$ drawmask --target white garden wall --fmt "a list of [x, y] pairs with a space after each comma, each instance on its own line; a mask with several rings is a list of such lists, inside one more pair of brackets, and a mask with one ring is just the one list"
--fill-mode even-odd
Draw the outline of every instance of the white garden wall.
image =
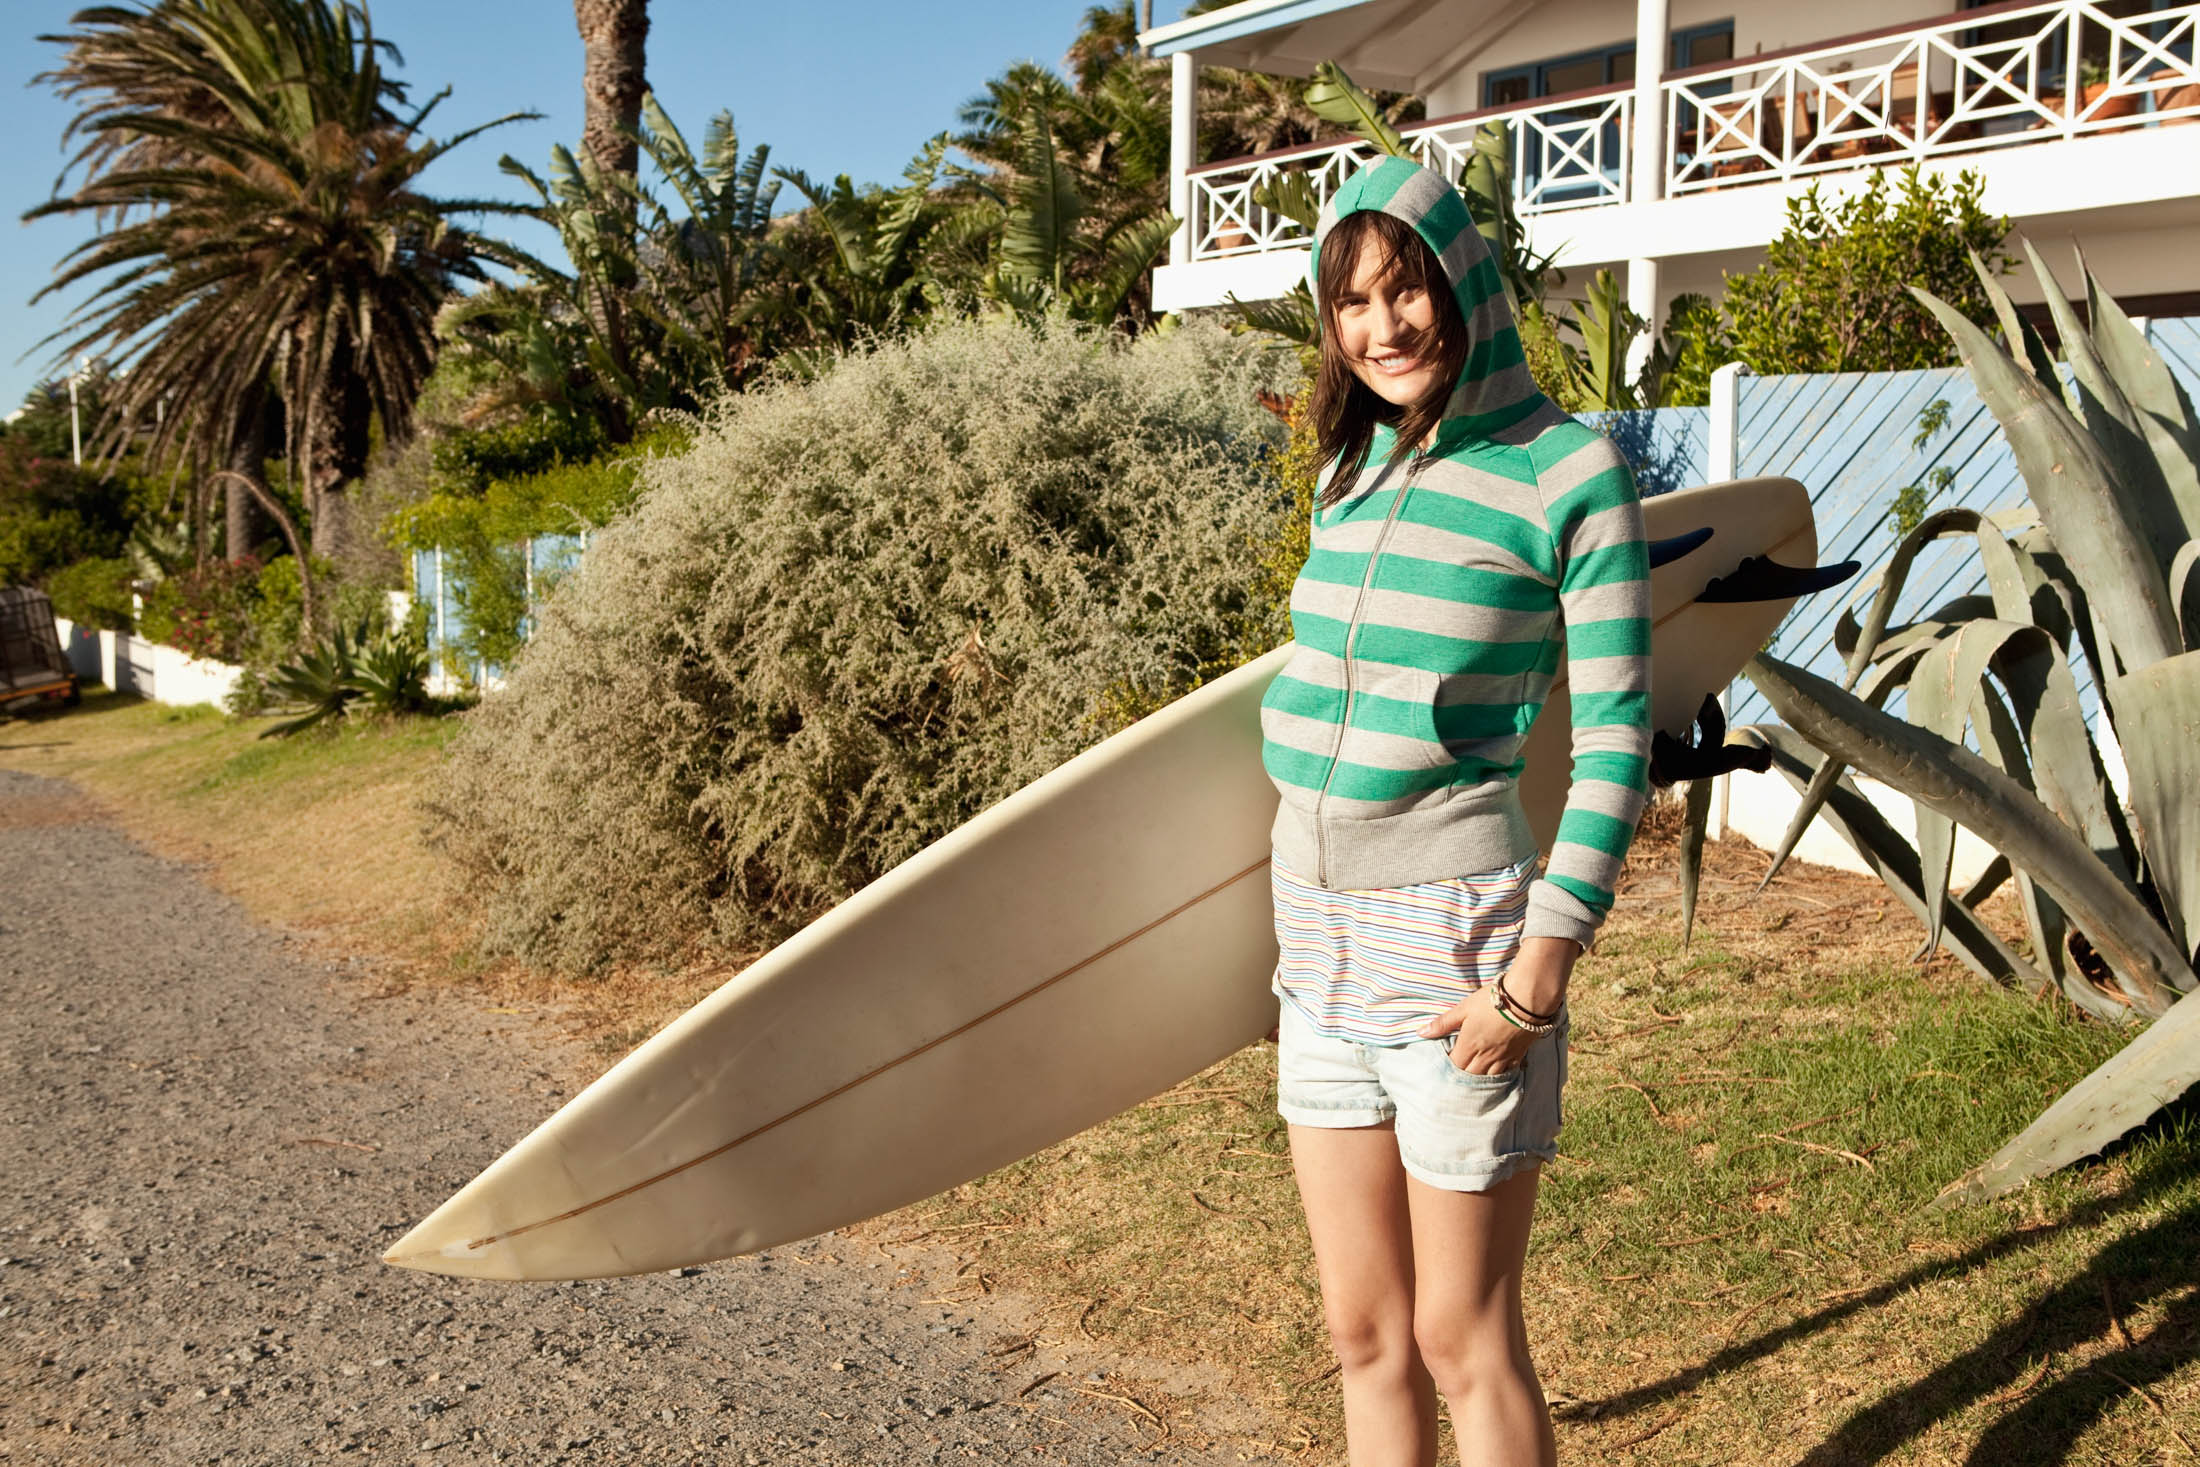
[[131, 634], [78, 627], [66, 618], [56, 618], [56, 629], [73, 671], [82, 679], [165, 704], [222, 706], [241, 673], [241, 669], [224, 663], [192, 658], [184, 652]]

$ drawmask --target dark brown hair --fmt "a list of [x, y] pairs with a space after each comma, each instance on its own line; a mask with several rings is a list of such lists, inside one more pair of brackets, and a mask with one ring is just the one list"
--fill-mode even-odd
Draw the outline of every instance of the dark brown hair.
[[[1378, 423], [1391, 425], [1399, 436], [1389, 462], [1396, 463], [1410, 456], [1434, 428], [1454, 390], [1469, 349], [1468, 330], [1439, 260], [1409, 223], [1387, 213], [1365, 209], [1341, 219], [1321, 245], [1316, 291], [1320, 318], [1320, 354], [1311, 407], [1322, 466], [1336, 465], [1318, 505], [1325, 508], [1345, 498], [1366, 466]], [[1382, 399], [1357, 376], [1338, 344], [1336, 302], [1351, 286], [1363, 249], [1381, 250], [1376, 278], [1395, 276], [1424, 290], [1436, 308], [1432, 328], [1412, 348], [1436, 361], [1438, 382], [1425, 399], [1403, 408]]]

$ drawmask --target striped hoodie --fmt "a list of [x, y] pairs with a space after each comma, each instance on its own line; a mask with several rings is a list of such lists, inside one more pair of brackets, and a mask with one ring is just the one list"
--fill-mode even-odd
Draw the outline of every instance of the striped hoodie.
[[1345, 499], [1315, 514], [1309, 556], [1290, 601], [1297, 650], [1263, 698], [1264, 764], [1283, 795], [1272, 838], [1278, 860], [1326, 890], [1389, 888], [1495, 870], [1537, 851], [1518, 795], [1519, 753], [1565, 651], [1573, 717], [1571, 784], [1547, 870], [1531, 887], [1523, 936], [1566, 936], [1587, 947], [1612, 904], [1613, 887], [1648, 791], [1650, 646], [1648, 566], [1639, 501], [1626, 463], [1610, 443], [1562, 411], [1534, 387], [1499, 273], [1453, 185], [1406, 159], [1384, 158], [1356, 173], [1328, 200], [1315, 235], [1315, 257], [1339, 218], [1377, 208], [1410, 224], [1438, 257], [1469, 329], [1470, 353], [1432, 444], [1393, 466], [1394, 434], [1379, 428], [1370, 462]]

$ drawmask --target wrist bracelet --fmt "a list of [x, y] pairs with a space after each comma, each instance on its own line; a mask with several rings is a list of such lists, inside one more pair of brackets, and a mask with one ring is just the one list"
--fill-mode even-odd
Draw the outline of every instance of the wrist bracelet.
[[1504, 1003], [1510, 1006], [1531, 1022], [1548, 1024], [1555, 1023], [1564, 1008], [1563, 996], [1559, 1008], [1546, 1014], [1532, 1009], [1520, 1001], [1504, 987], [1504, 978], [1501, 974], [1496, 980], [1495, 986]]
[[1558, 1027], [1558, 1015], [1548, 1021], [1530, 1022], [1516, 1015], [1513, 1008], [1499, 986], [1493, 984], [1490, 988], [1492, 1005], [1503, 1020], [1523, 1032], [1538, 1036], [1552, 1032]]

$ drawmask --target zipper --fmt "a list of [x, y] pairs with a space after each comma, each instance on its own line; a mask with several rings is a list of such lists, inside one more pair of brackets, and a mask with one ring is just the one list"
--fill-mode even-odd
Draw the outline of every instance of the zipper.
[[1322, 822], [1322, 807], [1332, 783], [1350, 721], [1356, 693], [1353, 651], [1360, 625], [1360, 615], [1378, 561], [1393, 526], [1418, 473], [1432, 453], [1424, 448], [1412, 456], [1370, 552], [1349, 621], [1343, 649], [1345, 700], [1323, 785], [1317, 795], [1313, 815], [1316, 843], [1316, 882], [1326, 890], [1328, 886], [1325, 827]]

